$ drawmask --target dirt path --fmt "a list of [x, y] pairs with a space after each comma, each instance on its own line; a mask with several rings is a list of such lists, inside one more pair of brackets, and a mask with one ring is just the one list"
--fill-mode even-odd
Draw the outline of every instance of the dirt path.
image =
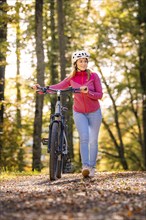
[[49, 181], [48, 175], [27, 176], [23, 176], [8, 180], [1, 181], [1, 213], [0, 220], [11, 220], [15, 219], [28, 220], [146, 220], [146, 211], [145, 207], [146, 193], [146, 173], [142, 172], [122, 172], [118, 173], [104, 172], [97, 173], [95, 177], [91, 179], [83, 179], [81, 174], [64, 174], [62, 179], [52, 182]]

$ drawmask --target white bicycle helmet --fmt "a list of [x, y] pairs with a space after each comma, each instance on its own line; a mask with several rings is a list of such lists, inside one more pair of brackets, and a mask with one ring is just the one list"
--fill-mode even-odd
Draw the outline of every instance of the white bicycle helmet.
[[81, 51], [77, 51], [72, 54], [72, 64], [74, 64], [78, 59], [83, 58], [87, 58], [88, 61], [88, 58], [89, 60], [90, 54], [83, 50]]

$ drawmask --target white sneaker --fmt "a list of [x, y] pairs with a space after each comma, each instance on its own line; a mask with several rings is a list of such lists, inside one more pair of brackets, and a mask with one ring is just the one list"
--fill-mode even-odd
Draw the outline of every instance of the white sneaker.
[[90, 173], [90, 171], [88, 166], [83, 166], [82, 170], [82, 174], [84, 177], [88, 177]]
[[95, 168], [92, 168], [91, 166], [90, 170], [89, 177], [94, 177], [95, 173]]

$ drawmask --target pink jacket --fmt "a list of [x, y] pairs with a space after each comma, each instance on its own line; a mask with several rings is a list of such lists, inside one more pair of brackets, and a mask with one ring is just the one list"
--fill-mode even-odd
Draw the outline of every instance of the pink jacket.
[[74, 96], [74, 102], [73, 107], [74, 111], [78, 112], [85, 113], [93, 112], [100, 108], [100, 105], [98, 99], [101, 99], [103, 94], [102, 92], [102, 88], [99, 76], [95, 73], [91, 73], [90, 79], [88, 81], [87, 77], [87, 73], [84, 71], [80, 71], [82, 72], [77, 72], [75, 76], [73, 77], [68, 77], [64, 79], [64, 80], [57, 84], [49, 86], [50, 88], [59, 89], [64, 89], [70, 86], [74, 88], [78, 88], [82, 86], [88, 86], [88, 93], [75, 93]]

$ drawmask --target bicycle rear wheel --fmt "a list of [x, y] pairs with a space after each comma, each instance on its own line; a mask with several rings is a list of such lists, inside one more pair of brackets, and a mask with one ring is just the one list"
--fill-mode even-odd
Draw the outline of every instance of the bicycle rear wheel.
[[59, 142], [59, 137], [60, 131], [59, 124], [57, 123], [53, 123], [52, 128], [52, 130], [50, 142], [50, 180], [56, 180], [57, 174], [57, 168], [58, 158]]

